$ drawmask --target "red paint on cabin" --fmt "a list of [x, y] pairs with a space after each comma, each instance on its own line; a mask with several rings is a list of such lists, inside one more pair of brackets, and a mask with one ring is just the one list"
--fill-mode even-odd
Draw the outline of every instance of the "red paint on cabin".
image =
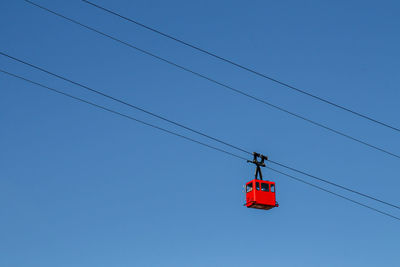
[[279, 206], [276, 200], [275, 186], [275, 182], [267, 181], [255, 179], [246, 184], [245, 191], [246, 189], [246, 202], [245, 207], [252, 208], [268, 210], [275, 207]]

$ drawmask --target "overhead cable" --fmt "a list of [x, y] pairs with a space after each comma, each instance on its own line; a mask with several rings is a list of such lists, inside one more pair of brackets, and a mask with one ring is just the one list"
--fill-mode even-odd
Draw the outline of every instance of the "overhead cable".
[[400, 206], [381, 200], [371, 196], [341, 185], [322, 178], [316, 176], [300, 170], [286, 165], [273, 160], [268, 159], [269, 162], [279, 166], [299, 173], [305, 175], [309, 177], [331, 185], [345, 190], [362, 196], [381, 203], [390, 206], [394, 208], [400, 209]]
[[[204, 146], [239, 159], [247, 161], [248, 159], [235, 154], [213, 146], [204, 143], [180, 134], [152, 124], [143, 121], [135, 118], [129, 115], [124, 114], [106, 107], [72, 95], [56, 89], [50, 87], [10, 72], [0, 69], [0, 72], [38, 86], [46, 89], [61, 95], [71, 98], [75, 100], [92, 106], [114, 114], [120, 116], [161, 131], [184, 139], [191, 142]], [[301, 179], [268, 167], [266, 168], [296, 180], [304, 183], [318, 189], [329, 193], [374, 211], [397, 220], [400, 220], [400, 218], [372, 207], [343, 196], [341, 195], [325, 189], [321, 187], [305, 181]]]
[[359, 202], [339, 194], [308, 182], [304, 180], [298, 178], [288, 174], [269, 167], [265, 167], [275, 172], [290, 178], [296, 180], [305, 184], [313, 187], [318, 189], [336, 196], [356, 204], [372, 210], [374, 211], [393, 218], [397, 220], [400, 220], [400, 218], [372, 207]]
[[294, 86], [272, 77], [268, 75], [262, 73], [250, 67], [247, 67], [232, 60], [223, 57], [204, 49], [178, 38], [154, 28], [146, 25], [133, 19], [129, 18], [109, 9], [94, 3], [86, 0], [81, 0], [84, 2], [92, 6], [130, 22], [165, 37], [196, 50], [213, 57], [237, 67], [241, 69], [271, 81], [312, 98], [340, 109], [362, 118], [370, 121], [393, 130], [400, 132], [400, 129], [376, 119], [338, 104], [313, 94], [307, 91]]
[[[22, 60], [4, 53], [0, 51], [0, 54], [14, 60], [24, 64], [58, 78], [80, 87], [84, 89], [102, 96], [127, 106], [168, 122], [172, 124], [195, 133], [227, 146], [250, 155], [252, 155], [251, 152], [222, 140], [219, 138], [212, 137], [212, 136], [203, 132], [184, 125], [180, 123], [174, 121], [163, 116], [150, 111], [127, 102], [85, 85], [79, 82], [76, 82], [70, 79], [60, 75], [28, 62]], [[372, 196], [359, 192], [355, 190], [338, 184], [330, 181], [305, 172], [270, 159], [268, 159], [269, 162], [310, 177], [345, 190], [362, 196], [395, 208], [400, 209], [400, 206], [392, 204], [388, 202], [384, 201]]]
[[136, 105], [131, 104], [123, 100], [119, 99], [100, 91], [87, 86], [77, 82], [73, 81], [70, 79], [62, 76], [26, 61], [22, 60], [0, 51], [0, 55], [2, 55], [8, 58], [26, 65], [41, 71], [58, 78], [78, 86], [92, 92], [112, 100], [145, 113], [152, 116], [168, 122], [175, 125], [190, 131], [208, 138], [228, 146], [243, 152], [251, 155], [251, 153], [243, 149], [233, 145], [211, 136], [177, 122], [171, 120], [140, 107]]
[[145, 125], [162, 131], [166, 133], [171, 134], [183, 138], [187, 140], [201, 145], [218, 151], [232, 156], [243, 160], [247, 160], [247, 158], [238, 155], [222, 149], [212, 146], [196, 140], [177, 133], [149, 123], [143, 121], [135, 118], [131, 116], [121, 113], [105, 107], [83, 99], [61, 91], [47, 86], [34, 81], [12, 73], [8, 72], [4, 70], [0, 69], [0, 72], [19, 79], [44, 88], [54, 92], [68, 97], [104, 110], [112, 113], [118, 115]]
[[71, 22], [110, 39], [141, 52], [152, 57], [185, 71], [214, 83], [230, 90], [244, 96], [268, 106], [286, 113], [324, 129], [346, 138], [369, 147], [373, 149], [397, 158], [400, 159], [400, 155], [389, 151], [361, 140], [322, 124], [302, 116], [266, 101], [257, 97], [251, 95], [245, 92], [223, 83], [213, 79], [205, 75], [199, 73], [156, 55], [150, 52], [135, 46], [103, 32], [81, 23], [73, 19], [67, 17], [31, 1], [25, 0], [25, 2], [29, 3], [39, 8]]

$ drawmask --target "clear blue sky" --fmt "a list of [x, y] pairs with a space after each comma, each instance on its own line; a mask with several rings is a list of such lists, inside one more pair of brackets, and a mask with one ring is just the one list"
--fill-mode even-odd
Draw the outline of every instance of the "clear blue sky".
[[[268, 212], [244, 208], [243, 184], [252, 178], [254, 168], [239, 160], [74, 101], [1, 74], [0, 86], [0, 267], [205, 266], [399, 266], [400, 225], [397, 221], [268, 171], [263, 175], [276, 182], [279, 207]], [[276, 160], [399, 205], [399, 160], [340, 137], [230, 92], [88, 31], [20, 1], [0, 1], [0, 36], [1, 50], [142, 107], [252, 151], [261, 152]], [[97, 2], [142, 22], [318, 95], [399, 127], [400, 71], [399, 2], [395, 1], [134, 1], [125, 0], [112, 1], [98, 0]], [[366, 141], [400, 154], [399, 134], [314, 101], [268, 81], [261, 79], [101, 12], [79, 1], [61, 1], [39, 0], [41, 4], [188, 67]], [[0, 56], [0, 67], [7, 70], [173, 130], [179, 130], [165, 123], [83, 91], [79, 88]], [[399, 216], [398, 211], [343, 193]]]

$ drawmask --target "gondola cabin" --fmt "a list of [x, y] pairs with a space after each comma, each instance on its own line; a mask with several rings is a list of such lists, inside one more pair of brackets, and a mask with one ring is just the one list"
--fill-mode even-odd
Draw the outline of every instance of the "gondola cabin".
[[246, 202], [245, 207], [252, 208], [268, 210], [275, 207], [279, 206], [276, 201], [275, 190], [275, 183], [270, 181], [266, 181], [258, 179], [254, 179], [247, 183], [245, 187], [246, 193]]

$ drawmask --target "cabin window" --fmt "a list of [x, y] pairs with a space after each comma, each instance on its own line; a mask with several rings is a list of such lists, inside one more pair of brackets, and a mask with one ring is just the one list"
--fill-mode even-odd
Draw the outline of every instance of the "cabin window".
[[256, 190], [260, 190], [260, 187], [259, 182], [256, 182]]
[[267, 183], [262, 183], [261, 186], [261, 191], [269, 192], [269, 184]]
[[271, 184], [271, 192], [275, 192], [275, 185], [273, 184]]
[[247, 193], [252, 191], [253, 189], [253, 183], [249, 183], [251, 184], [247, 184], [246, 189], [246, 191]]

